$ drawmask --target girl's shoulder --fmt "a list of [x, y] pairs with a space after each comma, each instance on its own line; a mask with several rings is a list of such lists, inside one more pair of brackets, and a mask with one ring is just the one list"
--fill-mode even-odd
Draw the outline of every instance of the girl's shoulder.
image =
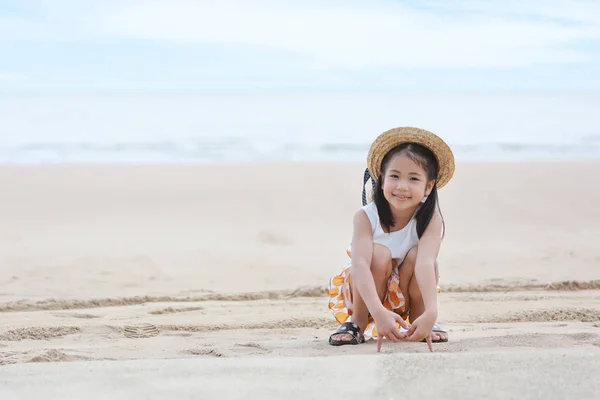
[[373, 202], [371, 202], [366, 205], [361, 207], [361, 210], [365, 212], [370, 221], [373, 228], [374, 230], [379, 220], [379, 216], [376, 204]]
[[370, 230], [374, 233], [379, 223], [379, 217], [376, 205], [372, 202], [364, 206], [363, 206], [356, 210], [354, 217], [355, 225], [358, 224], [363, 225], [363, 223], [366, 224], [366, 220], [364, 220], [365, 214], [369, 222], [371, 228]]
[[377, 211], [377, 207], [374, 201], [372, 201], [361, 207], [360, 209], [364, 210], [366, 212], [370, 212]]

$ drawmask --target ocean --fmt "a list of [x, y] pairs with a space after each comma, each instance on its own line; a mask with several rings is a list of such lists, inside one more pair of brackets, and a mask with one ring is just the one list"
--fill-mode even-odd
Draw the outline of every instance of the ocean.
[[381, 132], [397, 126], [415, 126], [430, 130], [442, 137], [454, 150], [457, 161], [512, 161], [597, 159], [600, 155], [600, 94], [590, 93], [488, 94], [377, 94], [371, 93], [211, 94], [13, 94], [0, 94], [0, 164], [110, 163], [223, 163], [268, 162], [364, 162], [371, 141]]

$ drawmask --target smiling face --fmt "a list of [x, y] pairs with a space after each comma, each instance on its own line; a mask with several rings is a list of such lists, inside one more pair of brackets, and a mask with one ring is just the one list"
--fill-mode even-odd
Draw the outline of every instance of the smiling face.
[[383, 181], [382, 188], [384, 196], [392, 209], [399, 211], [403, 211], [416, 210], [422, 199], [430, 193], [434, 185], [434, 181], [428, 180], [427, 171], [407, 155], [402, 153], [398, 153], [390, 158], [383, 175]]

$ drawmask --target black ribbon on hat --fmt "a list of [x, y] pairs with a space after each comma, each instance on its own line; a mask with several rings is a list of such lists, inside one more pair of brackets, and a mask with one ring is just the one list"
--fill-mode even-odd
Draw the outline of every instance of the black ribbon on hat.
[[[362, 191], [362, 204], [364, 207], [367, 203], [366, 194], [366, 188], [365, 186], [367, 182], [371, 177], [368, 168], [366, 168], [364, 174], [363, 186]], [[376, 181], [373, 179], [371, 179], [372, 183], [373, 192], [375, 192], [376, 188]]]

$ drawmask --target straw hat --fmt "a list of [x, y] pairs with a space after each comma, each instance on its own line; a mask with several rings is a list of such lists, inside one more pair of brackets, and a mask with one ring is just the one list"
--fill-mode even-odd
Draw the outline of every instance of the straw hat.
[[378, 136], [372, 144], [369, 151], [367, 159], [367, 164], [369, 173], [374, 180], [378, 180], [383, 159], [388, 152], [395, 147], [401, 144], [411, 142], [419, 144], [424, 146], [431, 150], [437, 158], [439, 166], [439, 173], [437, 181], [437, 185], [438, 189], [447, 184], [453, 176], [455, 168], [455, 163], [453, 153], [447, 144], [438, 136], [428, 131], [422, 129], [411, 127], [403, 127], [399, 128], [394, 128], [385, 132]]

